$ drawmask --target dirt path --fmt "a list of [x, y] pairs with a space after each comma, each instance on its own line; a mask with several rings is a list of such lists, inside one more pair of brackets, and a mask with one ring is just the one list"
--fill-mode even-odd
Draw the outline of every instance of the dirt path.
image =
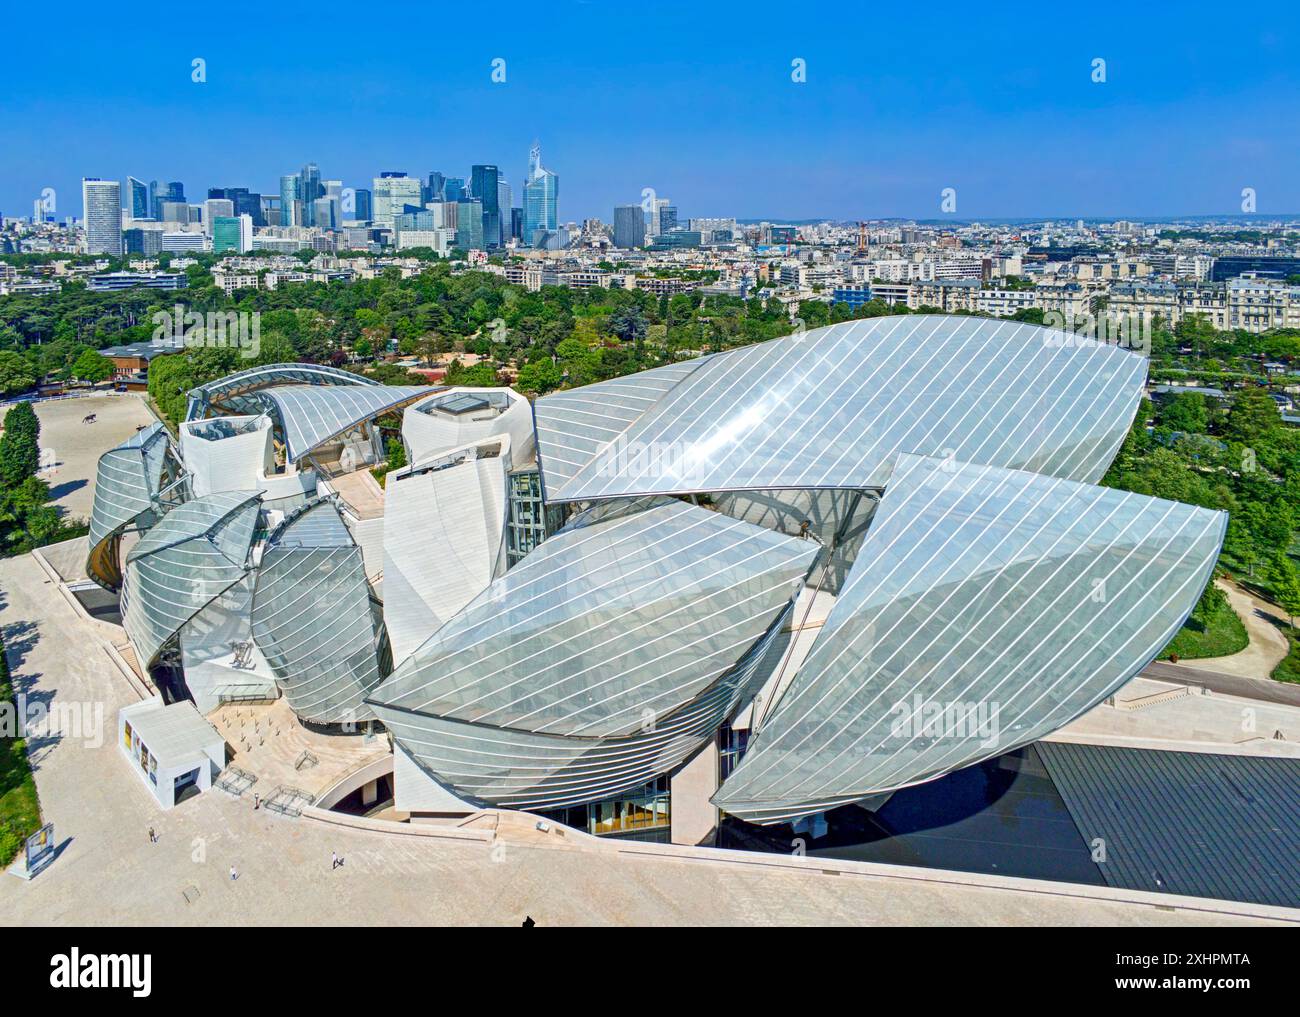
[[1248, 646], [1237, 653], [1220, 657], [1181, 661], [1176, 665], [1259, 679], [1269, 679], [1272, 671], [1289, 652], [1288, 641], [1277, 626], [1284, 622], [1279, 608], [1224, 579], [1215, 581], [1226, 594], [1232, 607], [1242, 620], [1250, 640]]

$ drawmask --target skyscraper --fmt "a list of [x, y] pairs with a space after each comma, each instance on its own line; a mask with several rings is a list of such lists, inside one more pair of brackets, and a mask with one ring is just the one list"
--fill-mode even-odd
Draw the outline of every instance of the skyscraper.
[[467, 251], [476, 249], [481, 250], [485, 248], [484, 231], [485, 218], [481, 202], [476, 198], [457, 202], [456, 246]]
[[302, 206], [303, 210], [303, 225], [310, 226], [316, 225], [315, 218], [315, 200], [325, 194], [321, 181], [319, 167], [314, 163], [309, 163], [304, 166], [299, 175]]
[[401, 171], [386, 171], [373, 180], [373, 220], [375, 225], [393, 228], [397, 216], [404, 213], [408, 206], [417, 211], [422, 207], [421, 198], [422, 189], [420, 180]]
[[444, 201], [449, 202], [457, 202], [465, 199], [465, 182], [463, 178], [453, 177], [448, 177], [444, 179], [443, 187]]
[[370, 189], [359, 188], [354, 191], [354, 210], [352, 218], [358, 221], [370, 221], [373, 217], [372, 193]]
[[499, 234], [496, 241], [503, 246], [510, 238], [510, 211], [512, 204], [512, 198], [511, 187], [506, 180], [499, 178], [498, 183]]
[[650, 224], [649, 233], [653, 236], [665, 231], [661, 228], [661, 215], [664, 208], [670, 204], [667, 199], [654, 198], [650, 210]]
[[90, 254], [105, 254], [121, 256], [123, 252], [122, 225], [121, 189], [119, 181], [108, 181], [95, 178], [84, 178], [82, 185], [86, 252]]
[[444, 200], [444, 189], [445, 177], [441, 172], [433, 171], [429, 173], [427, 186], [425, 190], [425, 202], [439, 202]]
[[208, 189], [207, 199], [226, 199], [231, 201], [233, 205], [232, 214], [237, 215], [247, 214], [251, 217], [255, 226], [262, 226], [267, 225], [262, 213], [260, 194], [250, 192], [247, 188], [241, 187], [213, 188]]
[[149, 199], [150, 217], [157, 220], [163, 220], [162, 207], [165, 202], [184, 203], [185, 199], [183, 183], [175, 181], [161, 184], [157, 181], [151, 181], [149, 185]]
[[233, 201], [223, 198], [209, 198], [203, 203], [203, 233], [210, 238], [214, 236], [214, 225], [218, 218], [236, 216], [236, 210]]
[[644, 213], [640, 205], [621, 205], [614, 208], [614, 245], [620, 248], [634, 248], [642, 246], [645, 242], [646, 228]]
[[499, 247], [500, 237], [500, 210], [498, 186], [499, 172], [497, 165], [479, 164], [471, 167], [471, 195], [482, 204], [483, 225], [482, 231], [486, 247]]
[[280, 181], [280, 205], [281, 209], [280, 226], [291, 226], [302, 225], [301, 204], [301, 182], [297, 174], [281, 176]]
[[540, 145], [535, 142], [530, 151], [528, 176], [524, 185], [523, 203], [524, 215], [522, 238], [526, 245], [533, 246], [536, 231], [554, 232], [558, 226], [558, 175], [544, 168], [540, 160]]
[[127, 210], [131, 219], [147, 219], [151, 217], [151, 211], [149, 197], [149, 188], [146, 183], [129, 175], [127, 179], [128, 195], [128, 205]]

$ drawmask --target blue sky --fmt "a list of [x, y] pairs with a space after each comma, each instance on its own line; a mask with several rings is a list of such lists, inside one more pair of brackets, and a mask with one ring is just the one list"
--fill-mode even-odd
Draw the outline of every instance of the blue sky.
[[[1248, 5], [1034, 4], [650, 3], [568, 0], [398, 7], [321, 3], [295, 8], [228, 2], [212, 9], [90, 5], [71, 0], [39, 16], [11, 7], [4, 28], [12, 47], [0, 66], [0, 212], [25, 216], [42, 187], [56, 188], [59, 215], [80, 214], [80, 177], [181, 179], [192, 201], [216, 185], [276, 191], [279, 177], [314, 159], [325, 177], [362, 187], [382, 169], [467, 175], [471, 162], [496, 162], [512, 185], [517, 204], [530, 141], [540, 138], [545, 163], [560, 174], [560, 218], [611, 217], [614, 204], [637, 201], [646, 186], [677, 203], [681, 216], [938, 218], [941, 189], [957, 189], [957, 218], [1238, 214], [1244, 186], [1256, 189], [1259, 213], [1300, 212], [1300, 9], [1296, 2]], [[205, 59], [207, 82], [191, 81], [191, 59]], [[806, 83], [791, 82], [791, 61], [806, 60]], [[1106, 60], [1106, 83], [1091, 81], [1093, 59]], [[506, 82], [491, 82], [493, 59], [506, 60]]]

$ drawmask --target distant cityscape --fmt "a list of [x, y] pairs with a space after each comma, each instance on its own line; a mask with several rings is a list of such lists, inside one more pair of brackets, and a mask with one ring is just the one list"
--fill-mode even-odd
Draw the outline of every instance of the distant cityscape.
[[341, 281], [364, 275], [380, 262], [413, 265], [433, 257], [493, 272], [527, 288], [617, 286], [674, 294], [693, 290], [778, 300], [793, 309], [808, 299], [857, 307], [874, 299], [890, 305], [1007, 317], [1037, 310], [1072, 321], [1103, 310], [1141, 325], [1159, 319], [1174, 327], [1186, 314], [1202, 314], [1217, 328], [1254, 332], [1300, 327], [1300, 218], [1209, 221], [924, 222], [893, 220], [748, 223], [726, 215], [692, 216], [649, 188], [634, 202], [613, 207], [609, 223], [597, 218], [565, 222], [560, 219], [560, 174], [544, 166], [540, 144], [533, 143], [518, 196], [498, 165], [474, 164], [465, 175], [383, 170], [364, 188], [326, 177], [315, 162], [280, 177], [278, 193], [260, 193], [241, 186], [209, 186], [203, 200], [192, 200], [182, 181], [83, 179], [81, 218], [57, 215], [53, 194], [36, 197], [30, 217], [2, 217], [0, 254], [63, 256], [0, 265], [0, 294], [43, 294], [83, 277], [91, 290], [185, 287], [187, 259], [203, 254], [219, 255], [212, 277], [228, 293], [298, 281]]

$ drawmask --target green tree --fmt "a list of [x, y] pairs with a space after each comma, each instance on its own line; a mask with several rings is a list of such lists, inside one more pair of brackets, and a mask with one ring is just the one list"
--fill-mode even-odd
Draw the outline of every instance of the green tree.
[[4, 434], [0, 438], [0, 483], [6, 488], [16, 488], [29, 478], [35, 477], [39, 464], [39, 423], [29, 402], [21, 402], [6, 413]]
[[1300, 574], [1288, 554], [1280, 550], [1271, 560], [1268, 572], [1268, 578], [1273, 590], [1276, 601], [1289, 617], [1293, 628], [1296, 624], [1296, 619], [1300, 614]]
[[1281, 426], [1280, 414], [1276, 403], [1264, 389], [1256, 387], [1241, 389], [1234, 397], [1228, 415], [1224, 434], [1229, 440], [1236, 441], [1248, 446], [1255, 446], [1268, 437]]
[[28, 390], [36, 386], [37, 376], [29, 360], [21, 354], [10, 350], [0, 350], [0, 390], [6, 395], [14, 395]]
[[93, 349], [86, 349], [78, 357], [72, 366], [72, 375], [79, 380], [94, 383], [102, 382], [112, 377], [114, 368], [113, 361]]

